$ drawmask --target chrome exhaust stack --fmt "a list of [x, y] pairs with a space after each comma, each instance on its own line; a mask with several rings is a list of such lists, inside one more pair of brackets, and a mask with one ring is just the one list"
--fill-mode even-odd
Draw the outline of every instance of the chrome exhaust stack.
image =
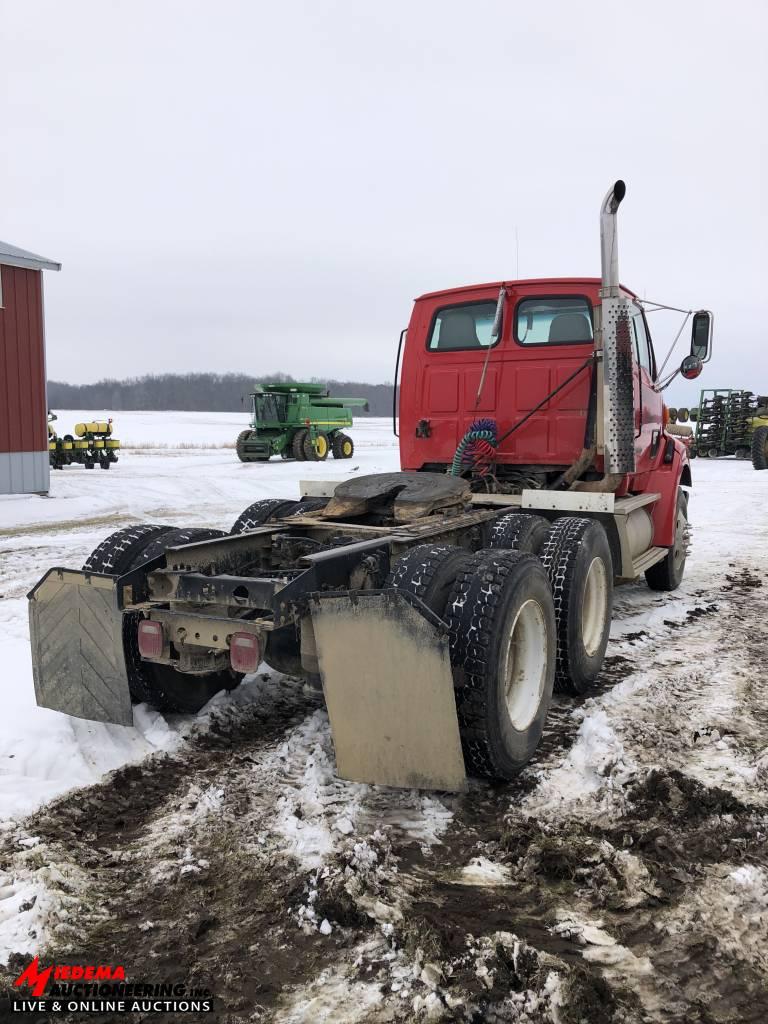
[[625, 183], [619, 179], [603, 199], [600, 218], [601, 248], [601, 306], [600, 329], [596, 333], [596, 348], [598, 357], [599, 381], [598, 395], [602, 405], [602, 443], [605, 477], [612, 477], [609, 489], [614, 490], [622, 475], [635, 472], [634, 429], [634, 395], [631, 310], [629, 298], [622, 294], [619, 280], [617, 211], [626, 193]]
[[626, 193], [626, 186], [623, 180], [618, 180], [604, 198], [600, 216], [602, 296], [613, 295], [618, 296], [619, 283], [617, 213], [618, 208]]

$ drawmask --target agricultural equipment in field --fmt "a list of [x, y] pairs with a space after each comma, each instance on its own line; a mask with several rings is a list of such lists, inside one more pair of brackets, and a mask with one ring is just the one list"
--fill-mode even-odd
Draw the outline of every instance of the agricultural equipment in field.
[[[669, 380], [658, 375], [642, 302], [618, 281], [616, 215], [625, 185], [617, 181], [601, 208], [602, 280], [585, 278], [503, 282], [433, 293], [417, 299], [405, 341], [400, 404], [401, 472], [303, 485], [301, 500], [261, 499], [244, 510], [228, 533], [148, 524], [119, 530], [96, 547], [81, 571], [53, 567], [28, 595], [37, 703], [69, 714], [130, 725], [132, 699], [170, 710], [195, 712], [217, 691], [233, 687], [261, 664], [317, 682], [325, 695], [340, 776], [375, 784], [460, 790], [469, 774], [509, 779], [530, 760], [541, 737], [552, 690], [584, 694], [601, 671], [610, 628], [613, 584], [644, 576], [653, 590], [675, 590], [683, 577], [687, 553], [689, 465], [684, 444], [666, 432], [660, 392]], [[693, 379], [710, 356], [712, 316], [703, 310], [693, 316], [691, 351], [678, 372]]]
[[698, 454], [712, 458], [734, 455], [738, 459], [751, 459], [756, 469], [768, 468], [768, 397], [756, 395], [749, 391], [729, 389], [706, 389], [701, 391], [699, 405], [696, 416], [695, 446]]
[[66, 434], [60, 438], [51, 425], [57, 417], [49, 411], [48, 422], [49, 462], [53, 469], [62, 469], [66, 466], [79, 463], [92, 470], [97, 464], [103, 469], [110, 469], [111, 465], [117, 462], [121, 442], [112, 436], [112, 420], [87, 422], [77, 424], [74, 429], [74, 435]]
[[251, 428], [239, 434], [236, 444], [237, 457], [243, 462], [268, 461], [272, 455], [304, 461], [324, 461], [330, 452], [338, 459], [350, 459], [355, 451], [352, 440], [344, 431], [353, 425], [351, 409], [355, 407], [369, 407], [365, 399], [330, 397], [327, 388], [320, 384], [292, 383], [266, 385], [251, 395], [252, 405]]

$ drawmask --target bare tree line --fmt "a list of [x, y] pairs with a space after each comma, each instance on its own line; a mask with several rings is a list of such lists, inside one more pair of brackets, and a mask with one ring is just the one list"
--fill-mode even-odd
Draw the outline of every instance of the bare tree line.
[[[256, 377], [235, 373], [220, 374], [204, 373], [150, 375], [124, 380], [106, 379], [93, 384], [75, 385], [57, 381], [48, 381], [48, 405], [53, 410], [59, 408], [120, 411], [125, 410], [154, 411], [158, 410], [238, 412], [249, 408], [249, 394], [259, 385], [278, 382], [289, 382], [296, 379], [287, 374], [279, 372], [266, 376]], [[332, 395], [365, 398], [369, 403], [369, 416], [386, 416], [392, 412], [392, 385], [311, 378], [312, 382], [327, 384]], [[355, 415], [365, 415], [361, 408]]]

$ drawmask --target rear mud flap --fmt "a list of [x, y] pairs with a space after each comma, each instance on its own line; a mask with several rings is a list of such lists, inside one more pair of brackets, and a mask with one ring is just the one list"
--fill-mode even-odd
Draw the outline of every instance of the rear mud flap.
[[53, 568], [40, 581], [29, 595], [30, 632], [35, 692], [38, 705], [76, 717], [127, 726], [134, 724], [123, 649], [122, 614], [118, 607], [114, 577]]
[[437, 623], [430, 620], [397, 590], [347, 595], [328, 594], [316, 597], [310, 607], [324, 692], [328, 708], [339, 775], [349, 780], [395, 787], [463, 791], [467, 788], [459, 731], [447, 636]]

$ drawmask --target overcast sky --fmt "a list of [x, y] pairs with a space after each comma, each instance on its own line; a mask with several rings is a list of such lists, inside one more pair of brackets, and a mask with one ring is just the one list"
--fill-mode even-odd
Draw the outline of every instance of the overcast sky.
[[[0, 125], [0, 238], [63, 262], [63, 272], [45, 275], [49, 377], [75, 382], [169, 370], [274, 371], [385, 381], [392, 377], [396, 341], [416, 295], [436, 288], [517, 276], [515, 231], [519, 238], [519, 276], [599, 275], [598, 210], [602, 195], [617, 176], [628, 182], [620, 223], [622, 281], [651, 299], [715, 311], [716, 352], [703, 386], [746, 386], [768, 391], [766, 145], [768, 4], [763, 0], [621, 3], [409, 2], [248, 2], [244, 0], [0, 1]], [[672, 324], [656, 329], [656, 351], [664, 353]], [[698, 384], [674, 389], [672, 399], [692, 401]]]

